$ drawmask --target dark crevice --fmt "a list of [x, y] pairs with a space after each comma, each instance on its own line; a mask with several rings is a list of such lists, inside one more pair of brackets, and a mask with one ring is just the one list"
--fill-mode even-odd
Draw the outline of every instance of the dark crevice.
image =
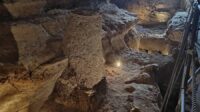
[[[155, 76], [156, 82], [158, 85], [160, 89], [161, 93], [164, 99], [164, 97], [166, 92], [171, 78], [172, 70], [173, 72], [174, 62], [170, 62], [172, 63], [168, 63], [167, 65], [160, 67], [159, 68], [155, 73]], [[173, 89], [170, 100], [169, 99], [168, 107], [166, 112], [175, 112], [176, 107], [178, 103], [179, 96], [180, 86], [181, 79], [179, 78], [176, 82], [176, 83]]]
[[5, 63], [17, 63], [17, 62], [19, 58], [17, 43], [13, 36], [11, 29], [11, 26], [8, 24], [0, 24], [0, 50], [1, 51], [0, 54], [0, 62]]

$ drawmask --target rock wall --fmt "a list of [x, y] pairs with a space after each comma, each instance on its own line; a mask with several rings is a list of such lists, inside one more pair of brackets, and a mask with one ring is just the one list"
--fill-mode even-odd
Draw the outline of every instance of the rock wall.
[[[105, 96], [106, 90], [106, 84], [104, 66], [104, 62], [113, 63], [117, 58], [116, 54], [120, 51], [128, 48], [124, 40], [125, 35], [133, 28], [137, 21], [136, 14], [127, 11], [119, 8], [107, 0], [58, 0], [60, 1], [52, 0], [3, 0], [0, 4], [0, 14], [1, 18], [0, 31], [0, 58], [0, 111], [3, 112], [73, 112], [95, 112], [102, 102]], [[144, 0], [145, 1], [137, 1], [141, 7], [134, 7], [138, 4], [131, 4], [126, 7], [131, 10], [136, 10], [136, 13], [139, 12], [139, 23], [148, 25], [146, 23], [154, 24], [166, 22], [173, 11], [167, 11], [161, 6], [157, 8], [162, 11], [156, 10], [152, 15], [148, 15], [147, 21], [146, 16], [142, 15], [143, 11], [138, 11], [148, 6], [145, 10], [154, 9], [156, 5]], [[167, 45], [167, 42], [160, 38], [145, 38], [140, 41], [140, 49], [151, 48], [148, 50], [157, 50], [166, 53]], [[151, 41], [155, 42], [155, 46], [149, 47]], [[166, 45], [162, 48], [158, 47], [161, 43]], [[158, 41], [163, 41], [157, 46], [156, 47]], [[158, 20], [158, 16], [163, 18]], [[148, 19], [153, 18], [152, 21]]]
[[124, 38], [125, 36], [128, 32], [137, 22], [137, 20], [136, 15], [125, 10], [121, 9], [119, 9], [116, 5], [108, 3], [103, 3], [99, 5], [99, 11], [102, 15], [103, 19], [103, 28], [104, 34], [102, 40], [103, 49], [105, 58], [107, 63], [112, 63], [119, 58], [115, 54], [121, 50], [128, 48], [125, 42], [124, 43]]
[[161, 34], [156, 33], [152, 34], [147, 32], [139, 32], [138, 29], [134, 28], [132, 29], [131, 29], [125, 37], [125, 42], [127, 43], [128, 47], [133, 49], [137, 51], [145, 51], [149, 53], [160, 53], [164, 55], [169, 55], [171, 52], [171, 44], [170, 42], [166, 37], [165, 33]]
[[[0, 14], [1, 18], [0, 31], [0, 57], [0, 111], [3, 112], [49, 112], [48, 108], [54, 108], [53, 112], [64, 111], [79, 110], [87, 112], [88, 111], [94, 111], [102, 100], [105, 89], [104, 68], [104, 63], [101, 39], [102, 35], [102, 20], [100, 14], [86, 14], [83, 12], [77, 12], [66, 10], [65, 8], [70, 8], [75, 6], [69, 6], [75, 1], [65, 0], [58, 1], [52, 0], [38, 0], [34, 1], [30, 0], [26, 1], [22, 0], [13, 1], [5, 0], [0, 3]], [[59, 104], [59, 108], [53, 107]], [[64, 8], [64, 9], [53, 9], [54, 8]]]
[[176, 49], [179, 43], [180, 44], [182, 40], [183, 33], [185, 26], [185, 24], [188, 14], [186, 11], [180, 9], [180, 11], [177, 11], [170, 19], [166, 21], [166, 25], [162, 25], [160, 22], [158, 25], [154, 26], [153, 25], [149, 26], [142, 25], [138, 25], [134, 28], [131, 29], [125, 37], [125, 41], [129, 47], [138, 51], [141, 50], [148, 51], [148, 53], [156, 52], [160, 52], [161, 54], [168, 55], [173, 53], [175, 47]]

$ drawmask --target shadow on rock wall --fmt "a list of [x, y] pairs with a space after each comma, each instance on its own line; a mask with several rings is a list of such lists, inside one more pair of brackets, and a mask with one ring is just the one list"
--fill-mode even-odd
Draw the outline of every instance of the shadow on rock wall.
[[12, 18], [12, 17], [7, 9], [3, 4], [3, 1], [1, 0], [0, 3], [0, 52], [1, 50], [0, 55], [0, 62], [7, 63], [16, 63], [18, 60], [18, 50], [16, 42], [11, 31], [11, 24], [10, 26], [9, 22], [5, 22], [11, 20]]

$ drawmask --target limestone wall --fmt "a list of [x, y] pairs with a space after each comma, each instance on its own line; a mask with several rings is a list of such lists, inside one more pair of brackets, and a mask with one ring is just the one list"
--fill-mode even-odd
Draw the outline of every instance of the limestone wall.
[[[94, 107], [93, 102], [102, 100], [101, 94], [105, 89], [101, 91], [99, 85], [105, 86], [103, 78], [104, 76], [104, 63], [101, 39], [102, 35], [102, 20], [100, 15], [93, 14], [87, 16], [83, 16], [82, 13], [74, 14], [70, 11], [65, 9], [70, 7], [71, 1], [67, 0], [62, 0], [58, 1], [54, 0], [19, 0], [13, 1], [5, 0], [0, 3], [0, 50], [0, 112], [37, 112], [45, 110], [58, 104], [60, 108], [54, 108], [54, 112], [59, 112], [63, 107], [65, 111], [72, 109], [81, 109], [86, 112], [90, 109], [96, 109], [97, 103]], [[82, 102], [88, 102], [84, 106], [80, 103], [83, 108], [72, 105], [73, 103]], [[70, 94], [82, 98], [82, 99], [71, 98]], [[72, 103], [65, 104], [69, 101]], [[92, 98], [91, 102], [88, 101]]]

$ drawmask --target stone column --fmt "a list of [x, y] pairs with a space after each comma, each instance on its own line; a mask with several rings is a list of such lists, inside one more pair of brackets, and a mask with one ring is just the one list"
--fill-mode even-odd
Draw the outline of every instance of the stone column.
[[74, 110], [83, 112], [94, 111], [96, 107], [101, 100], [101, 96], [99, 93], [104, 92], [98, 90], [103, 88], [102, 87], [98, 88], [98, 86], [102, 80], [104, 76], [104, 62], [102, 50], [102, 44], [101, 40], [102, 32], [102, 20], [100, 15], [89, 13], [91, 12], [76, 12], [71, 14], [66, 28], [65, 36], [63, 42], [63, 50], [66, 57], [69, 58], [69, 62], [68, 67], [69, 69], [67, 73], [63, 75], [58, 83], [58, 90], [62, 90], [56, 99], [57, 103], [63, 104], [69, 111], [74, 111]]

